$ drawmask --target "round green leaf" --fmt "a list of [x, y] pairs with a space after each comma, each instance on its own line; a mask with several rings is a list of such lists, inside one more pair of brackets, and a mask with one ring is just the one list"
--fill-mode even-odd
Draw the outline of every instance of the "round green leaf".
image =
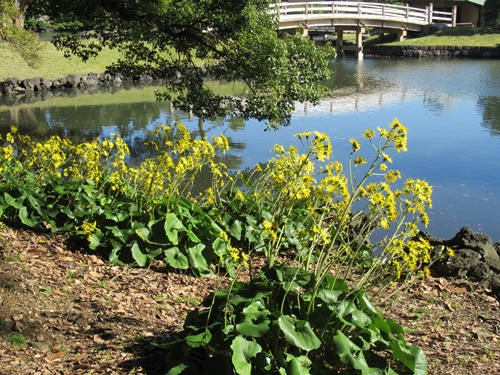
[[254, 301], [248, 306], [243, 309], [242, 313], [244, 317], [243, 322], [236, 325], [236, 330], [237, 332], [246, 336], [257, 337], [262, 337], [269, 329], [270, 319], [267, 318], [270, 313], [264, 306], [261, 301]]
[[165, 260], [168, 264], [174, 268], [181, 269], [187, 269], [189, 266], [189, 262], [187, 256], [182, 253], [181, 252], [178, 247], [174, 247], [167, 249], [165, 252]]
[[146, 265], [147, 261], [147, 256], [144, 254], [142, 252], [138, 244], [134, 240], [134, 243], [131, 248], [131, 252], [134, 259], [137, 263], [138, 265], [142, 267]]
[[232, 341], [231, 348], [233, 352], [232, 358], [232, 362], [235, 370], [237, 374], [244, 375], [251, 375], [252, 371], [252, 366], [250, 362], [250, 359], [256, 356], [262, 349], [260, 345], [253, 340], [251, 341], [247, 340], [240, 336], [238, 336]]
[[282, 315], [278, 320], [279, 327], [284, 333], [286, 338], [289, 343], [302, 349], [307, 351], [318, 348], [321, 344], [321, 342], [315, 334], [307, 321], [300, 321], [296, 319], [289, 316]]

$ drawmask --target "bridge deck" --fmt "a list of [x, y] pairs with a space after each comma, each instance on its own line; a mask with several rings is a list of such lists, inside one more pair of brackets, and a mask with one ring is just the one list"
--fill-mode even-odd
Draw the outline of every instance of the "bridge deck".
[[302, 29], [307, 29], [313, 27], [334, 27], [338, 34], [337, 41], [337, 49], [343, 53], [342, 40], [342, 30], [347, 29], [357, 30], [356, 47], [358, 57], [362, 57], [362, 39], [361, 35], [365, 27], [374, 27], [383, 32], [388, 29], [397, 31], [401, 39], [406, 35], [407, 31], [422, 31], [424, 27], [433, 23], [443, 23], [455, 27], [456, 13], [456, 6], [452, 13], [434, 11], [432, 5], [424, 9], [407, 6], [367, 2], [347, 1], [308, 1], [289, 3], [285, 1], [271, 5], [271, 12], [276, 15], [279, 25], [278, 29], [284, 31]]
[[417, 31], [421, 31], [423, 26], [438, 22], [453, 25], [454, 21], [453, 13], [437, 12], [428, 7], [426, 9], [397, 5], [350, 1], [307, 1], [309, 2], [291, 3], [282, 2], [273, 5], [274, 11], [277, 15], [280, 30], [293, 29], [301, 27], [332, 26], [360, 26], [381, 27]]

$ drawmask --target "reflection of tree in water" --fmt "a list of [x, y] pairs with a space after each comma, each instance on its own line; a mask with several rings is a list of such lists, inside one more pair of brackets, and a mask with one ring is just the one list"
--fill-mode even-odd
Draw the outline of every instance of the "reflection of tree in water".
[[332, 90], [334, 97], [355, 93], [369, 93], [383, 86], [387, 86], [389, 82], [382, 82], [382, 80], [369, 75], [369, 68], [365, 67], [363, 60], [355, 61], [336, 60], [331, 63], [330, 67], [333, 71], [331, 78], [323, 83], [326, 86]]
[[423, 102], [424, 106], [432, 112], [440, 115], [442, 114], [456, 103], [456, 98], [450, 94], [442, 92], [426, 90], [423, 96]]
[[482, 116], [483, 120], [482, 125], [489, 130], [491, 134], [496, 136], [500, 135], [500, 97], [496, 96], [483, 96], [485, 97], [480, 97], [477, 103], [479, 108], [482, 112]]
[[144, 103], [115, 104], [96, 106], [67, 106], [43, 108], [29, 107], [12, 107], [5, 111], [0, 111], [0, 123], [5, 124], [1, 130], [3, 134], [9, 131], [11, 125], [16, 125], [21, 133], [30, 135], [35, 140], [41, 140], [54, 135], [70, 138], [74, 142], [80, 142], [94, 139], [102, 135], [104, 127], [116, 127], [115, 133], [125, 137], [130, 134], [145, 128], [151, 122], [157, 120], [166, 104], [159, 102], [142, 102]]
[[[193, 139], [202, 139], [206, 138], [210, 141], [210, 137], [206, 134], [218, 128], [222, 128], [220, 132], [217, 132], [217, 135], [225, 135], [228, 139], [230, 148], [229, 152], [223, 155], [221, 154], [217, 155], [215, 161], [224, 163], [229, 170], [237, 170], [244, 160], [239, 156], [246, 148], [246, 143], [234, 141], [232, 137], [225, 134], [230, 127], [233, 131], [234, 124], [241, 124], [245, 125], [243, 120], [239, 119], [226, 119], [216, 120], [212, 122], [208, 122], [198, 119], [198, 129], [189, 131]], [[126, 143], [129, 145], [131, 158], [137, 163], [145, 158], [154, 157], [155, 153], [146, 145], [155, 139], [150, 131], [144, 131], [140, 134], [131, 139], [125, 138]], [[162, 125], [169, 125], [174, 126], [174, 121], [179, 119], [174, 117], [167, 119], [167, 123]]]

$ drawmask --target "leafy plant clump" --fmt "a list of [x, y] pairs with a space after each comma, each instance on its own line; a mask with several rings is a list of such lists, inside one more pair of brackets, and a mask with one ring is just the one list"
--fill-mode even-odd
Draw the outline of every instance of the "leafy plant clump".
[[[302, 147], [275, 145], [273, 158], [250, 173], [229, 174], [223, 164], [216, 162], [216, 154], [228, 151], [228, 140], [223, 137], [214, 137], [211, 141], [194, 139], [182, 124], [159, 128], [151, 133], [146, 144], [150, 154], [138, 167], [127, 164], [128, 147], [119, 136], [75, 145], [55, 136], [41, 144], [17, 133], [15, 128], [6, 135], [0, 156], [0, 219], [11, 225], [23, 225], [40, 230], [72, 233], [87, 239], [89, 248], [106, 252], [111, 262], [144, 266], [154, 259], [162, 259], [174, 269], [189, 270], [199, 277], [224, 272], [233, 277], [228, 290], [219, 290], [206, 300], [204, 308], [189, 316], [179, 343], [164, 345], [172, 351], [167, 361], [171, 374], [204, 372], [215, 366], [240, 374], [259, 373], [354, 373], [371, 374], [426, 373], [425, 356], [419, 349], [405, 344], [402, 328], [392, 321], [382, 319], [368, 298], [390, 298], [382, 293], [385, 286], [396, 280], [414, 280], [427, 274], [433, 248], [426, 240], [417, 238], [418, 223], [428, 224], [426, 208], [431, 206], [432, 189], [425, 181], [411, 178], [401, 181], [401, 173], [390, 168], [393, 151], [406, 152], [407, 129], [396, 120], [387, 129], [365, 130], [363, 143], [353, 138], [350, 160], [345, 172], [342, 163], [330, 161], [332, 147], [328, 137], [319, 131], [296, 134]], [[247, 269], [255, 255], [264, 258], [265, 271], [248, 283], [239, 282], [239, 275]], [[209, 170], [212, 180], [200, 194], [192, 189], [196, 176]], [[384, 231], [383, 239], [375, 246], [369, 240], [374, 230]], [[359, 153], [366, 143], [371, 162]], [[185, 356], [178, 357], [177, 349], [185, 349]]]
[[402, 327], [390, 319], [383, 319], [363, 291], [349, 288], [346, 281], [329, 276], [317, 285], [312, 273], [300, 268], [280, 266], [267, 269], [256, 278], [247, 283], [234, 283], [229, 290], [219, 290], [205, 300], [205, 308], [191, 312], [185, 322], [185, 328], [179, 340], [159, 346], [170, 350], [166, 363], [169, 374], [202, 374], [214, 372], [221, 374], [330, 374], [396, 374], [400, 373], [427, 374], [426, 356], [421, 349], [407, 344], [404, 339]]

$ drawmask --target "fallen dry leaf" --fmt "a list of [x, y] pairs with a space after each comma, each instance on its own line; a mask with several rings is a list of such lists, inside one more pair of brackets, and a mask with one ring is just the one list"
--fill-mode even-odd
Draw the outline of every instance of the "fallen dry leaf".
[[44, 358], [49, 361], [53, 361], [61, 358], [67, 353], [60, 351], [49, 355]]

